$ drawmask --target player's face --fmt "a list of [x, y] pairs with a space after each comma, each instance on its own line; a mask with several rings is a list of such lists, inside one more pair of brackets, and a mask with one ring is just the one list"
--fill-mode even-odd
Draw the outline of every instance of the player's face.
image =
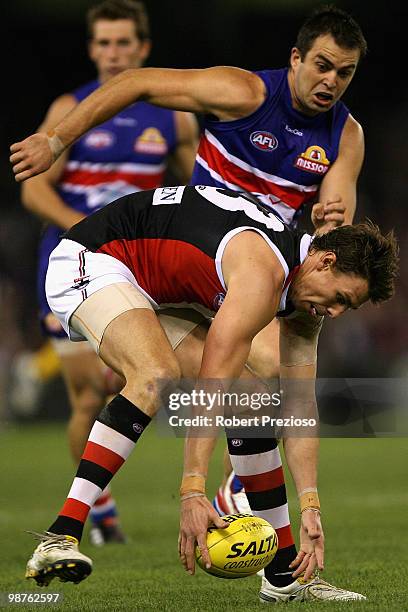
[[368, 298], [368, 281], [356, 275], [338, 271], [335, 266], [336, 254], [329, 252], [312, 252], [299, 272], [292, 285], [290, 293], [290, 298], [296, 309], [301, 312], [306, 312], [314, 317], [325, 316], [336, 318], [349, 309], [358, 309]]
[[313, 45], [302, 60], [298, 48], [292, 49], [290, 62], [291, 66], [289, 73], [289, 83], [294, 108], [308, 115], [313, 115], [328, 111], [342, 96], [353, 78], [358, 62], [360, 53], [358, 49], [347, 49], [338, 46], [331, 35], [324, 35], [316, 38]]
[[142, 65], [149, 53], [150, 49], [150, 41], [141, 41], [136, 34], [136, 28], [134, 22], [129, 19], [120, 19], [115, 21], [103, 20], [96, 21], [93, 27], [93, 36], [89, 46], [89, 55], [96, 65], [99, 78], [102, 83], [108, 80], [117, 74], [129, 68], [137, 68]]

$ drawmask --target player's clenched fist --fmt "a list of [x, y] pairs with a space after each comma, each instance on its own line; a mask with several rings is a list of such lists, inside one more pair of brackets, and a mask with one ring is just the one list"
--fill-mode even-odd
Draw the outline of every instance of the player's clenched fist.
[[44, 133], [37, 133], [22, 141], [14, 144], [10, 147], [11, 154], [10, 161], [12, 163], [16, 181], [20, 182], [45, 171], [48, 169], [65, 148], [58, 136], [56, 134], [48, 135]]

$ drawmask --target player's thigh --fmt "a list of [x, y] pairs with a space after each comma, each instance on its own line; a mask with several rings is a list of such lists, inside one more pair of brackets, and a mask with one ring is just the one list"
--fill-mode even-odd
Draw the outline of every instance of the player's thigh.
[[279, 374], [280, 357], [279, 350], [279, 321], [275, 319], [256, 335], [252, 342], [250, 354], [248, 358], [248, 364], [255, 373], [262, 378], [267, 379], [276, 378]]
[[208, 319], [193, 309], [167, 309], [160, 312], [159, 320], [175, 352], [183, 378], [196, 378], [199, 374], [206, 337], [210, 323]]
[[152, 310], [141, 308], [136, 308], [123, 313], [113, 320], [106, 329], [101, 342], [99, 353], [104, 362], [125, 377], [128, 383], [129, 374], [139, 376], [146, 374], [158, 376], [178, 377], [179, 369], [174, 352], [158, 320], [156, 313]]
[[169, 342], [150, 303], [137, 287], [127, 282], [110, 284], [93, 293], [77, 307], [70, 319], [69, 325], [78, 336], [88, 339], [90, 343], [106, 364], [128, 379], [129, 375], [137, 376], [146, 371], [174, 366], [177, 362]]

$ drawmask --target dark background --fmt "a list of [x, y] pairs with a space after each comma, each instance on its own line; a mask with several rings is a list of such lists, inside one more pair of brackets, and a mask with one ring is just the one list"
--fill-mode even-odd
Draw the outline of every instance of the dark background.
[[[408, 131], [406, 57], [407, 6], [384, 2], [339, 2], [333, 3], [351, 12], [361, 26], [368, 42], [369, 50], [344, 98], [353, 115], [364, 127], [366, 139], [366, 157], [359, 184], [359, 197], [356, 221], [368, 216], [386, 229], [395, 228], [401, 242], [401, 276], [396, 297], [389, 303], [380, 307], [366, 306], [358, 313], [345, 314], [339, 322], [326, 322], [320, 348], [319, 372], [326, 376], [405, 376], [408, 371], [408, 332], [406, 312], [408, 278], [406, 273], [408, 225], [406, 211], [408, 190], [407, 139]], [[2, 220], [0, 231], [0, 287], [2, 308], [0, 318], [0, 365], [7, 367], [17, 354], [42, 344], [36, 316], [35, 293], [35, 256], [41, 224], [20, 207], [18, 186], [14, 182], [8, 162], [8, 145], [34, 132], [53, 99], [94, 77], [93, 64], [87, 59], [85, 17], [86, 8], [96, 3], [86, 0], [18, 0], [3, 10], [1, 32], [2, 62], [0, 200]], [[210, 66], [218, 64], [234, 65], [249, 69], [275, 68], [286, 65], [300, 25], [311, 10], [322, 3], [313, 1], [241, 0], [171, 1], [146, 0], [151, 21], [153, 48], [147, 65], [185, 68]]]

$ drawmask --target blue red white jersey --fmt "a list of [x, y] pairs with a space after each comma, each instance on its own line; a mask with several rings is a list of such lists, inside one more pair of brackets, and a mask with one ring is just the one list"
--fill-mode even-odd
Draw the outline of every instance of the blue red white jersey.
[[[66, 204], [76, 210], [87, 215], [124, 195], [142, 190], [153, 189], [162, 185], [166, 166], [166, 159], [175, 149], [177, 140], [174, 111], [153, 106], [142, 101], [128, 107], [103, 124], [91, 130], [71, 147], [68, 159], [57, 187], [57, 191]], [[38, 292], [42, 316], [49, 311], [45, 296], [44, 285], [49, 255], [58, 243], [62, 232], [61, 228], [49, 224], [45, 231], [40, 244], [39, 260]], [[95, 80], [74, 91], [73, 95], [79, 103], [99, 86], [99, 82]]]
[[256, 71], [266, 86], [266, 98], [262, 105], [249, 116], [231, 121], [219, 121], [209, 118], [205, 120], [192, 177], [191, 184], [211, 185], [254, 193], [284, 221], [290, 224], [306, 202], [313, 200], [326, 173], [337, 158], [341, 135], [349, 111], [340, 100], [330, 111], [310, 117], [294, 109], [288, 82], [288, 69]]
[[86, 250], [111, 256], [123, 263], [132, 274], [139, 288], [155, 307], [193, 307], [207, 314], [215, 313], [223, 303], [227, 290], [222, 270], [222, 257], [228, 242], [240, 232], [250, 230], [259, 233], [267, 243], [281, 264], [285, 279], [282, 288], [282, 295], [278, 316], [286, 316], [294, 311], [287, 299], [289, 286], [295, 272], [306, 256], [311, 240], [310, 236], [299, 231], [290, 229], [266, 207], [252, 196], [234, 191], [204, 186], [188, 187], [166, 187], [147, 192], [131, 194], [113, 203], [78, 223], [63, 236], [84, 246], [75, 279], [64, 279], [71, 288], [81, 292], [82, 299], [86, 299], [86, 286], [91, 280], [86, 269]]

